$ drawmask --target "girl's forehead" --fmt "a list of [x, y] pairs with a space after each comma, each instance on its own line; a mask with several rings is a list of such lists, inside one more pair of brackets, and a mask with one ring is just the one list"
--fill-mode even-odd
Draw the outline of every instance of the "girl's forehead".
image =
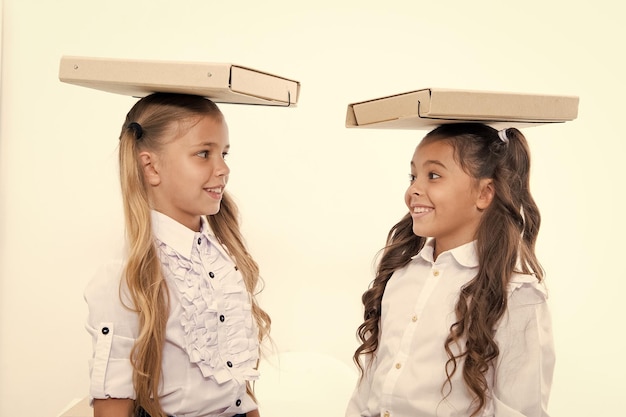
[[427, 156], [428, 157], [433, 155], [444, 156], [452, 156], [454, 153], [454, 147], [445, 140], [432, 140], [423, 142], [420, 143], [416, 146], [414, 154], [414, 158]]
[[224, 130], [227, 132], [227, 126], [224, 120], [213, 115], [195, 115], [172, 121], [169, 127], [169, 134], [166, 141], [170, 143], [177, 141], [182, 138], [199, 138], [203, 136], [214, 137], [216, 132]]

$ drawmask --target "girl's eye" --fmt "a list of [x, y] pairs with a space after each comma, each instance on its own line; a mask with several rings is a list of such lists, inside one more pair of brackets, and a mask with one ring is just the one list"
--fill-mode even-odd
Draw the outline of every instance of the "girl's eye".
[[416, 177], [416, 176], [412, 174], [408, 174], [409, 180], [411, 183], [415, 181]]
[[428, 175], [428, 178], [431, 179], [436, 179], [440, 178], [440, 175], [434, 172], [430, 172]]
[[201, 151], [196, 154], [196, 155], [204, 159], [208, 158], [209, 152], [210, 151]]
[[224, 152], [223, 154], [222, 152], [222, 158], [225, 159], [226, 159], [229, 154], [228, 152]]

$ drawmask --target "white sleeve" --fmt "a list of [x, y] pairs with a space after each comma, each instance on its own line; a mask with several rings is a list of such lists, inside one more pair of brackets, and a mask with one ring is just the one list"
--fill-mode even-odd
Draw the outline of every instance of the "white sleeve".
[[363, 364], [366, 373], [362, 379], [358, 380], [355, 388], [350, 399], [346, 410], [345, 417], [370, 417], [371, 415], [367, 405], [370, 394], [372, 381], [371, 380], [371, 375], [373, 372], [373, 368], [374, 364], [368, 369], [367, 364]]
[[112, 262], [100, 268], [85, 289], [84, 296], [89, 310], [86, 326], [87, 331], [92, 336], [93, 348], [93, 355], [89, 362], [90, 376], [90, 399], [123, 398], [135, 399], [135, 395], [132, 380], [132, 367], [130, 361], [130, 353], [137, 335], [138, 327], [137, 315], [126, 307], [131, 305], [126, 296], [125, 306], [120, 299], [120, 294], [127, 294], [124, 286], [120, 289], [122, 262]]
[[552, 323], [545, 292], [539, 283], [525, 283], [514, 290], [509, 299], [508, 309], [496, 333], [496, 340], [501, 351], [495, 368], [493, 395], [495, 415], [499, 417], [546, 417], [555, 361], [555, 355], [552, 332]]

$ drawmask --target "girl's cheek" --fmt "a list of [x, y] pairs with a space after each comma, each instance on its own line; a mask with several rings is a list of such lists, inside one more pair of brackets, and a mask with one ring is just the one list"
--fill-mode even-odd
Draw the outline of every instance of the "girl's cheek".
[[404, 201], [406, 206], [409, 207], [410, 205], [410, 186], [405, 193], [404, 196]]

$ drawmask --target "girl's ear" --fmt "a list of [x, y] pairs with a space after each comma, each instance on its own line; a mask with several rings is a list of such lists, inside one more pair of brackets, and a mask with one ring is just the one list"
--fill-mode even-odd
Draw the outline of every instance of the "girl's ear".
[[139, 159], [145, 180], [152, 186], [158, 186], [161, 181], [158, 169], [157, 168], [158, 157], [153, 153], [146, 151], [144, 151], [139, 154]]
[[479, 186], [479, 191], [478, 196], [476, 201], [476, 205], [479, 210], [485, 210], [490, 205], [493, 200], [495, 193], [495, 188], [492, 179], [488, 178], [480, 179]]

